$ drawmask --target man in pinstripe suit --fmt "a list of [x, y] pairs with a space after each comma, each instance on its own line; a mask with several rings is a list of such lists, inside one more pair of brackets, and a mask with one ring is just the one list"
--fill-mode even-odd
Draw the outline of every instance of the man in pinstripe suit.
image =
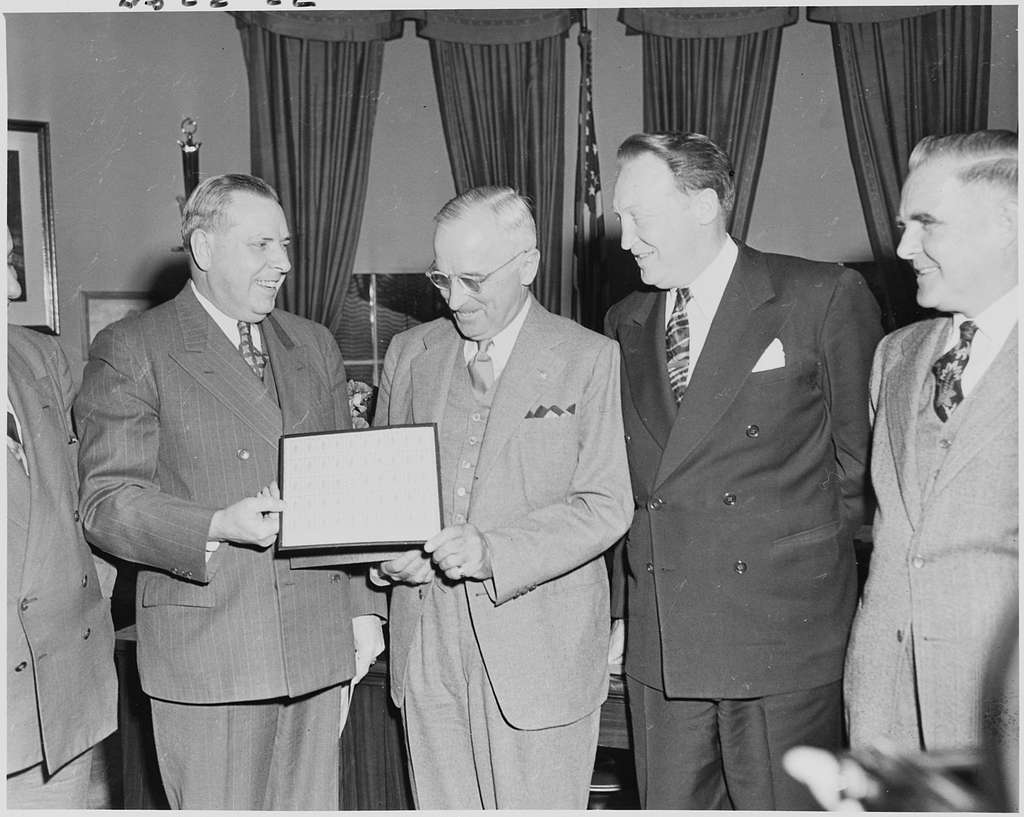
[[108, 327], [94, 341], [75, 408], [81, 434], [81, 510], [87, 535], [99, 548], [140, 565], [137, 594], [138, 663], [143, 689], [151, 697], [154, 734], [162, 778], [172, 808], [333, 809], [338, 807], [338, 730], [342, 682], [360, 677], [382, 646], [376, 594], [361, 577], [335, 568], [303, 569], [273, 551], [283, 503], [267, 489], [276, 478], [280, 434], [349, 428], [345, 365], [327, 328], [275, 308], [276, 295], [289, 269], [287, 223], [273, 188], [252, 176], [230, 175], [207, 179], [194, 191], [184, 209], [182, 235], [191, 259], [191, 281], [173, 301]]

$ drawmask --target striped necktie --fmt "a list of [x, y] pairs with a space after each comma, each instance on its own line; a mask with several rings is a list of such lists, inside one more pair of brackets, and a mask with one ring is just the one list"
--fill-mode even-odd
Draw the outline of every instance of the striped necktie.
[[686, 388], [690, 354], [690, 339], [689, 324], [686, 308], [687, 302], [692, 298], [692, 294], [688, 288], [678, 288], [676, 301], [666, 326], [666, 352], [669, 381], [677, 404], [681, 401]]

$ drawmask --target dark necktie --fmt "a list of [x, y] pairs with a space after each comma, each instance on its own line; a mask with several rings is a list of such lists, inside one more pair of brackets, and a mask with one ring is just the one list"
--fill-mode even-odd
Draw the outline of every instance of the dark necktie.
[[953, 412], [964, 399], [962, 388], [962, 377], [970, 357], [971, 343], [977, 331], [976, 323], [968, 320], [962, 323], [960, 329], [960, 340], [954, 347], [938, 358], [932, 368], [936, 381], [933, 404], [937, 415], [943, 422], [947, 421]]
[[469, 361], [468, 368], [470, 379], [474, 393], [478, 400], [482, 400], [494, 383], [494, 375], [493, 362], [489, 354], [489, 350], [493, 344], [493, 340], [490, 339], [478, 342], [478, 353]]
[[686, 306], [692, 295], [688, 288], [679, 288], [677, 292], [675, 305], [670, 315], [666, 329], [666, 352], [669, 380], [677, 405], [681, 400], [686, 388], [690, 354], [690, 334]]
[[27, 459], [21, 437], [18, 431], [18, 427], [13, 413], [8, 408], [7, 417], [7, 445], [8, 449], [20, 463], [26, 474], [28, 474], [28, 466]]
[[238, 326], [240, 337], [239, 350], [249, 367], [259, 379], [263, 381], [264, 373], [267, 362], [267, 355], [256, 348], [253, 342], [250, 323], [239, 321]]

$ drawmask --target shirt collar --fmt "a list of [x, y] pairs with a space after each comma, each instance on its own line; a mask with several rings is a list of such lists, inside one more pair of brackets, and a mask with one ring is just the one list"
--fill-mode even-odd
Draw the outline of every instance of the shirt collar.
[[[995, 348], [1000, 348], [1007, 338], [1018, 320], [1018, 300], [1019, 288], [1015, 286], [972, 319], [978, 330], [990, 340]], [[959, 337], [960, 327], [968, 318], [961, 313], [953, 313], [953, 337]]]
[[[493, 344], [489, 352], [490, 356], [495, 360], [507, 361], [510, 356], [521, 329], [526, 319], [533, 298], [529, 294], [524, 303], [512, 321], [495, 335], [492, 339]], [[478, 348], [478, 342], [471, 340], [466, 340], [464, 344], [464, 356], [467, 363], [476, 355]]]
[[[190, 279], [190, 284], [193, 293], [203, 308], [234, 345], [238, 346], [241, 340], [238, 328], [238, 320], [227, 315], [223, 312], [198, 290], [194, 282]], [[257, 328], [251, 333], [254, 345], [258, 350], [263, 351], [261, 332]], [[254, 327], [259, 325], [254, 323]]]
[[[688, 287], [692, 297], [704, 314], [710, 316], [714, 315], [723, 295], [738, 257], [738, 247], [732, 238], [726, 235], [721, 248], [715, 257]], [[679, 288], [672, 288], [669, 303], [674, 303], [675, 295]]]

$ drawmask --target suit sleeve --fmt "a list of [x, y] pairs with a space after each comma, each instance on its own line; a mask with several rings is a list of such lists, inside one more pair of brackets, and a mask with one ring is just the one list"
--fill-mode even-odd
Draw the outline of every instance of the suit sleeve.
[[490, 547], [495, 589], [495, 602], [499, 604], [564, 574], [601, 555], [627, 530], [632, 517], [633, 503], [626, 457], [619, 388], [620, 368], [618, 345], [603, 344], [595, 359], [578, 411], [580, 426], [576, 468], [563, 501], [534, 510], [511, 524], [483, 531]]
[[828, 307], [822, 329], [822, 345], [824, 356], [825, 393], [830, 417], [831, 432], [842, 499], [844, 527], [852, 534], [866, 521], [867, 465], [870, 445], [869, 382], [873, 355], [882, 333], [879, 307], [862, 277], [852, 269], [843, 271]]
[[162, 491], [157, 479], [160, 438], [160, 396], [141, 338], [130, 336], [123, 326], [116, 324], [100, 332], [93, 343], [75, 408], [81, 443], [79, 461], [81, 512], [87, 538], [102, 550], [125, 560], [187, 576], [195, 581], [209, 582], [205, 553], [209, 525], [215, 510]]
[[[608, 559], [610, 590], [610, 618], [615, 619], [624, 618], [626, 613], [626, 560], [625, 556], [628, 538], [628, 533], [619, 539], [609, 552]], [[606, 312], [604, 320], [604, 334], [618, 344], [618, 329], [615, 310], [614, 306]], [[620, 378], [625, 375], [620, 364]]]

